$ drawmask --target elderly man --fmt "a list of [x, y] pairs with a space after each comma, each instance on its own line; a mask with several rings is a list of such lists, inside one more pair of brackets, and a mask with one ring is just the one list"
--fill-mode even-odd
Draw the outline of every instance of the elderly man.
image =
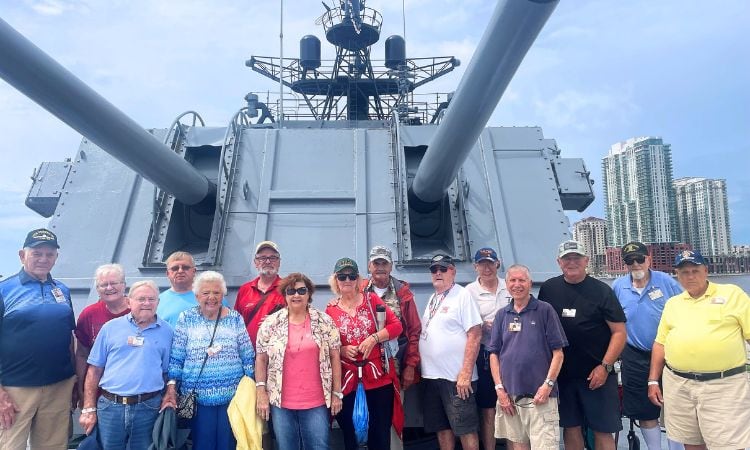
[[507, 286], [512, 296], [512, 303], [504, 307], [497, 313], [489, 347], [491, 370], [501, 409], [497, 413], [496, 436], [512, 441], [512, 448], [516, 450], [538, 449], [555, 450], [559, 449], [559, 426], [556, 420], [544, 420], [549, 417], [558, 418], [558, 408], [556, 380], [563, 362], [563, 349], [568, 343], [558, 316], [550, 304], [539, 301], [530, 294], [532, 283], [529, 269], [525, 266], [517, 264], [508, 268], [506, 275]]
[[[706, 262], [698, 251], [684, 251], [676, 256], [675, 263], [677, 279], [685, 291], [671, 298], [664, 309], [653, 346], [648, 384], [648, 397], [656, 405], [666, 405], [665, 414], [667, 434], [670, 439], [684, 443], [686, 450], [710, 449], [734, 449], [750, 447], [750, 380], [746, 371], [745, 341], [750, 342], [750, 297], [736, 285], [709, 283]], [[663, 374], [663, 396], [658, 383]]]
[[193, 281], [196, 273], [196, 269], [194, 259], [190, 253], [182, 251], [178, 251], [171, 254], [166, 261], [166, 274], [169, 280], [171, 287], [159, 295], [159, 304], [157, 312], [158, 317], [168, 323], [174, 328], [181, 312], [187, 309], [198, 305], [197, 300], [192, 290]]
[[[651, 355], [651, 350], [663, 309], [668, 299], [682, 292], [682, 288], [672, 277], [665, 273], [651, 270], [651, 258], [645, 245], [640, 242], [629, 242], [622, 247], [621, 255], [630, 273], [614, 281], [612, 287], [626, 315], [627, 343], [621, 355], [622, 362], [623, 408], [624, 415], [639, 422], [640, 429], [649, 450], [657, 450], [661, 448], [661, 431], [659, 424], [660, 408], [649, 401], [647, 385]], [[670, 449], [682, 448], [679, 443], [670, 442]]]
[[85, 307], [79, 316], [76, 326], [75, 333], [77, 342], [75, 355], [76, 359], [76, 374], [78, 378], [78, 385], [80, 392], [80, 399], [83, 400], [83, 388], [85, 384], [85, 378], [88, 366], [87, 360], [96, 337], [104, 324], [113, 319], [125, 315], [130, 311], [127, 298], [125, 296], [126, 287], [124, 269], [118, 264], [106, 264], [97, 268], [95, 272], [95, 285], [99, 298], [97, 302]]
[[582, 450], [584, 446], [581, 426], [586, 425], [594, 432], [596, 450], [615, 450], [614, 433], [622, 429], [617, 381], [617, 377], [613, 370], [613, 365], [621, 353], [626, 341], [625, 315], [612, 289], [606, 284], [587, 275], [586, 268], [589, 260], [582, 245], [576, 241], [568, 240], [559, 245], [557, 262], [564, 274], [545, 281], [539, 290], [539, 299], [551, 303], [560, 318], [569, 346], [564, 349], [564, 362], [559, 376], [560, 424], [564, 429], [564, 447], [569, 450]]
[[168, 367], [173, 333], [170, 325], [155, 316], [160, 295], [156, 284], [150, 280], [135, 282], [129, 290], [128, 300], [131, 311], [128, 315], [114, 319], [104, 324], [95, 341], [88, 359], [89, 366], [85, 384], [84, 405], [78, 422], [88, 435], [98, 423], [102, 448], [109, 449], [147, 450], [152, 442], [152, 432], [154, 423], [160, 410], [167, 406], [175, 407], [174, 400], [162, 401], [162, 392]]
[[499, 310], [509, 304], [511, 297], [506, 288], [505, 281], [497, 275], [502, 264], [495, 250], [485, 246], [476, 252], [474, 258], [474, 268], [478, 276], [475, 281], [467, 285], [466, 289], [477, 304], [482, 318], [482, 338], [480, 342], [480, 348], [476, 364], [478, 375], [476, 398], [477, 404], [481, 411], [480, 429], [483, 448], [492, 449], [496, 446], [495, 437], [495, 421], [497, 396], [494, 387], [489, 361], [490, 354], [488, 350], [494, 320]]
[[281, 260], [279, 248], [276, 243], [269, 241], [262, 241], [256, 247], [254, 261], [258, 276], [249, 282], [242, 285], [239, 289], [234, 307], [244, 319], [251, 341], [255, 347], [257, 335], [260, 325], [267, 315], [277, 311], [285, 306], [284, 296], [277, 290], [280, 280], [279, 271]]
[[420, 340], [421, 369], [424, 387], [423, 411], [424, 429], [428, 432], [436, 432], [441, 450], [453, 450], [455, 443], [455, 435], [459, 437], [463, 450], [478, 450], [478, 416], [474, 392], [476, 387], [477, 374], [475, 364], [481, 337], [481, 316], [478, 307], [465, 289], [455, 284], [456, 268], [451, 256], [439, 254], [432, 258], [430, 268], [432, 282], [435, 292], [430, 298], [422, 318], [422, 332]]
[[18, 273], [0, 282], [0, 448], [12, 450], [26, 449], [27, 439], [32, 449], [61, 449], [67, 446], [71, 399], [75, 383], [72, 333], [75, 323], [69, 289], [65, 285], [51, 277], [50, 273], [57, 259], [59, 246], [56, 235], [48, 229], [36, 229], [28, 233], [19, 256], [23, 267]]

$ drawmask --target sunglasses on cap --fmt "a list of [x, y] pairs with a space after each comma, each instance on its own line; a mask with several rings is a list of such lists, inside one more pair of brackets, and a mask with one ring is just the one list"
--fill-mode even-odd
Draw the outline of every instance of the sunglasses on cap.
[[336, 275], [336, 279], [340, 281], [344, 281], [348, 279], [348, 280], [353, 281], [357, 279], [358, 275], [354, 273], [341, 273]]
[[642, 264], [645, 262], [646, 257], [642, 255], [636, 255], [638, 256], [630, 257], [628, 258], [624, 261], [626, 265], [631, 265], [635, 263]]
[[439, 273], [437, 272], [446, 273], [448, 270], [448, 268], [443, 266], [435, 265], [436, 266], [431, 266], [429, 270], [433, 274]]
[[285, 290], [285, 294], [289, 296], [291, 296], [295, 294], [295, 293], [301, 296], [305, 295], [309, 292], [308, 291], [307, 287], [293, 288], [290, 287]]

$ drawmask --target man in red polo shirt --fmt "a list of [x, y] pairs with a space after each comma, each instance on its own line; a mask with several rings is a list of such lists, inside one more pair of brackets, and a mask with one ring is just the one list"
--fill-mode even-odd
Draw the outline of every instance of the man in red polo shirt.
[[277, 244], [271, 241], [262, 241], [256, 247], [254, 263], [259, 276], [240, 287], [235, 304], [235, 308], [243, 318], [254, 347], [260, 325], [266, 316], [284, 307], [285, 303], [284, 297], [276, 290], [281, 279], [278, 273], [281, 259]]

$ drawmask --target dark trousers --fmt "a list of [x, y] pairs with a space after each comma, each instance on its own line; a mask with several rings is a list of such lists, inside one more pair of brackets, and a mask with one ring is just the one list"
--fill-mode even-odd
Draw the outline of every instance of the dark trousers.
[[[390, 450], [390, 430], [392, 421], [394, 392], [392, 383], [379, 388], [365, 390], [366, 394], [369, 417], [368, 440], [367, 445], [370, 450]], [[358, 446], [353, 423], [353, 413], [356, 394], [356, 389], [344, 397], [342, 408], [336, 419], [343, 433], [345, 450], [356, 450]]]

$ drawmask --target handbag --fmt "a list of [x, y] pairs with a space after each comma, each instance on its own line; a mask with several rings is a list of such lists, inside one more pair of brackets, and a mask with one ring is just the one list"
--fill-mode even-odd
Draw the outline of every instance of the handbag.
[[[179, 395], [178, 398], [176, 412], [177, 416], [181, 419], [192, 419], [196, 413], [197, 407], [197, 393], [194, 388], [188, 393]], [[214, 327], [210, 342], [208, 348], [212, 347], [221, 314], [221, 311], [219, 311]], [[207, 348], [196, 382], [200, 379], [208, 357], [208, 350]]]

